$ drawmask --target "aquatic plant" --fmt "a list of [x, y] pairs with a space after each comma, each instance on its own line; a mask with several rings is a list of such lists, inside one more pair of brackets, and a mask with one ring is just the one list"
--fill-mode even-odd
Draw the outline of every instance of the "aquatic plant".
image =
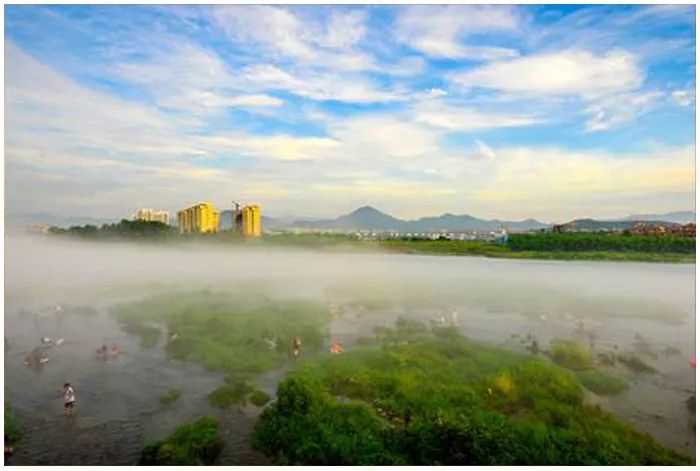
[[211, 392], [208, 397], [209, 401], [214, 407], [225, 408], [235, 405], [241, 407], [247, 405], [247, 396], [255, 390], [249, 383], [244, 380], [238, 379], [227, 379], [224, 383]]
[[625, 464], [690, 464], [692, 459], [663, 448], [650, 437], [621, 422], [605, 411], [584, 404], [582, 387], [574, 374], [545, 360], [481, 345], [462, 337], [443, 340], [434, 337], [397, 346], [363, 347], [351, 350], [344, 355], [318, 358], [303, 364], [278, 387], [277, 400], [264, 410], [253, 434], [253, 444], [281, 464], [331, 465], [392, 464], [430, 465]]
[[4, 412], [4, 426], [5, 440], [10, 444], [14, 443], [21, 438], [22, 434], [22, 430], [20, 426], [19, 422], [14, 411], [11, 407], [9, 403], [6, 402]]
[[167, 405], [172, 403], [176, 401], [181, 397], [182, 393], [180, 389], [176, 388], [172, 388], [164, 392], [158, 396], [158, 400], [159, 400], [161, 404]]
[[592, 368], [593, 364], [593, 356], [589, 349], [585, 346], [570, 340], [553, 340], [550, 344], [550, 356], [554, 362], [566, 368], [574, 370], [584, 370]]
[[178, 427], [171, 435], [164, 439], [151, 442], [142, 449], [139, 464], [144, 465], [212, 465], [221, 451], [223, 443], [218, 434], [218, 420], [212, 417], [204, 416], [193, 422], [184, 424]]
[[633, 354], [629, 354], [625, 355], [618, 355], [617, 360], [631, 370], [635, 372], [642, 373], [651, 373], [656, 372], [655, 368], [649, 365], [637, 356]]
[[576, 376], [579, 380], [586, 388], [595, 393], [601, 395], [613, 395], [618, 394], [626, 389], [628, 386], [627, 382], [619, 378], [611, 376], [595, 370], [577, 372]]

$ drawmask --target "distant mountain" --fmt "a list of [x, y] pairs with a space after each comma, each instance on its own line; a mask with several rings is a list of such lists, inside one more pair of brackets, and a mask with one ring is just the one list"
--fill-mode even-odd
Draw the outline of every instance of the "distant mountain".
[[317, 229], [356, 230], [372, 230], [414, 232], [444, 231], [483, 230], [499, 230], [503, 224], [511, 231], [520, 231], [541, 229], [550, 225], [530, 219], [519, 221], [483, 220], [466, 214], [462, 215], [456, 215], [447, 213], [436, 217], [426, 217], [415, 220], [402, 220], [382, 212], [370, 206], [363, 206], [350, 213], [334, 219], [312, 220], [299, 220], [294, 222], [294, 227]]
[[632, 215], [627, 218], [628, 220], [641, 221], [651, 221], [655, 220], [666, 221], [680, 224], [695, 223], [696, 215], [694, 211], [677, 211], [675, 212], [670, 212], [662, 214], [646, 214]]

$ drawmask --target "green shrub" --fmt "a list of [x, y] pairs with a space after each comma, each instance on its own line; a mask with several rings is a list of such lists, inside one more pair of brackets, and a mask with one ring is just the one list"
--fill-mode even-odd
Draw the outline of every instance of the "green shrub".
[[576, 342], [568, 340], [553, 340], [550, 345], [550, 354], [553, 361], [558, 364], [566, 368], [574, 370], [584, 370], [592, 368], [593, 364], [593, 356], [588, 348]]
[[[253, 434], [253, 444], [281, 464], [332, 465], [398, 464], [427, 465], [590, 465], [689, 464], [693, 460], [663, 448], [648, 435], [640, 433], [608, 413], [585, 404], [582, 387], [574, 374], [547, 361], [476, 344], [460, 336], [451, 336], [448, 340], [428, 339], [374, 349], [370, 347], [354, 349], [341, 356], [327, 356], [305, 363], [278, 386], [277, 401], [263, 411]], [[385, 329], [381, 334], [393, 335]]]
[[223, 443], [218, 434], [218, 420], [212, 417], [205, 416], [191, 423], [184, 424], [177, 428], [174, 433], [165, 439], [152, 442], [142, 449], [140, 460], [141, 465], [212, 465], [222, 449]]
[[225, 408], [235, 405], [241, 407], [247, 405], [247, 397], [253, 390], [252, 386], [245, 381], [239, 380], [232, 381], [228, 381], [223, 384], [210, 393], [208, 397], [211, 404], [216, 407]]
[[256, 390], [250, 394], [249, 399], [254, 405], [258, 407], [262, 407], [268, 403], [271, 399], [268, 394], [261, 390]]
[[181, 396], [181, 390], [176, 388], [172, 388], [174, 389], [170, 389], [159, 395], [158, 399], [162, 404], [167, 405], [172, 403], [178, 400]]
[[593, 392], [600, 395], [613, 395], [618, 394], [627, 388], [627, 382], [621, 379], [607, 375], [598, 371], [593, 370], [589, 371], [577, 372], [577, 377], [582, 384], [588, 389]]
[[10, 403], [5, 403], [4, 417], [5, 437], [6, 441], [11, 444], [15, 442], [20, 439], [22, 435], [22, 431], [19, 423], [14, 412], [9, 404]]

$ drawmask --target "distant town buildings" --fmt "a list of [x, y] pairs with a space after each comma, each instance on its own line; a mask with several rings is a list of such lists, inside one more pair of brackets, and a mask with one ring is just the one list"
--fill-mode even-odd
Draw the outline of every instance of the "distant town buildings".
[[149, 208], [143, 208], [138, 211], [134, 217], [135, 220], [147, 221], [152, 222], [160, 222], [167, 225], [169, 224], [169, 212], [167, 211], [154, 210]]
[[220, 212], [214, 208], [213, 204], [209, 202], [203, 202], [177, 212], [178, 224], [179, 230], [181, 234], [194, 233], [215, 233], [219, 232], [220, 219]]

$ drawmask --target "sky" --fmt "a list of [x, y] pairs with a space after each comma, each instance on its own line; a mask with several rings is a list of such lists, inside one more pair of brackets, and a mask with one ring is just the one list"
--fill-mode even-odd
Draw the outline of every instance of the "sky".
[[145, 207], [174, 211], [200, 201], [211, 201], [222, 210], [231, 207], [231, 200], [262, 205], [263, 214], [275, 217], [334, 217], [368, 204], [397, 217], [413, 218], [451, 213], [514, 220], [534, 218], [551, 223], [581, 217], [612, 218], [635, 214], [695, 209], [695, 6], [646, 5], [632, 6], [389, 5], [375, 6], [88, 6], [6, 6], [5, 11], [5, 148], [6, 214], [44, 213], [118, 219]]

